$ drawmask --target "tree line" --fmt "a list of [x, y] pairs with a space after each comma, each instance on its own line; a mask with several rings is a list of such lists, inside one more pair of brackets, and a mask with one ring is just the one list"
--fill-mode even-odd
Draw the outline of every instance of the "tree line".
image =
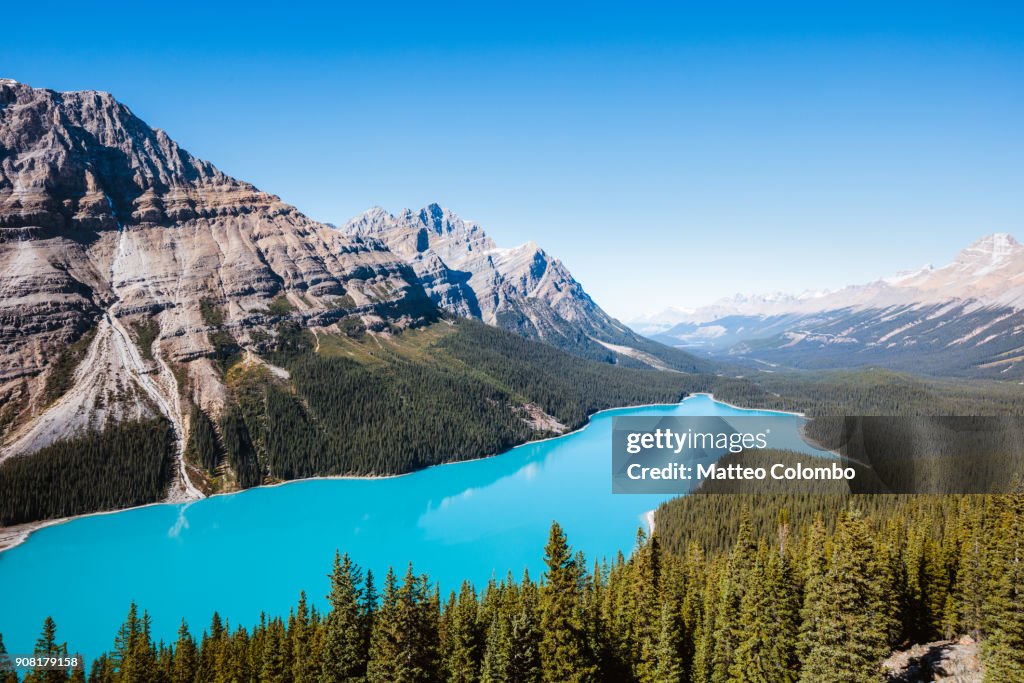
[[[676, 530], [664, 544], [660, 530], [650, 538], [640, 533], [632, 555], [589, 565], [554, 522], [545, 550], [543, 577], [490, 581], [480, 592], [467, 582], [444, 598], [435, 584], [409, 567], [402, 578], [389, 570], [380, 587], [346, 555], [335, 556], [326, 611], [321, 612], [302, 595], [286, 617], [264, 617], [250, 629], [225, 623], [216, 613], [197, 639], [183, 622], [174, 644], [154, 643], [147, 616], [132, 605], [109, 651], [84, 671], [33, 673], [25, 681], [65, 681], [187, 683], [231, 681], [312, 682], [586, 682], [590, 681], [723, 683], [733, 681], [796, 683], [855, 683], [882, 680], [881, 662], [896, 646], [967, 633], [980, 641], [986, 680], [1000, 683], [1024, 680], [1024, 493], [995, 496], [956, 496], [933, 502], [902, 497], [827, 497], [819, 504], [787, 496], [737, 499], [716, 507], [727, 518], [706, 522], [732, 530], [724, 542], [702, 543], [700, 532]], [[36, 647], [37, 654], [58, 655], [71, 651], [55, 637], [55, 624], [48, 618]], [[0, 673], [0, 682], [18, 680], [9, 668]], [[696, 495], [678, 499], [678, 505], [713, 497]], [[659, 525], [670, 521], [662, 510]]]
[[9, 458], [0, 465], [0, 527], [41, 519], [66, 517], [101, 510], [140, 505], [162, 499], [173, 476], [174, 456], [174, 434], [170, 424], [163, 416], [144, 420], [118, 423], [111, 421], [100, 429], [92, 429], [45, 447], [29, 455]]
[[[322, 475], [398, 474], [435, 464], [491, 455], [531, 439], [552, 435], [528, 425], [524, 404], [534, 404], [570, 429], [580, 427], [593, 412], [609, 407], [678, 401], [689, 393], [709, 390], [721, 399], [749, 407], [795, 410], [821, 415], [1024, 415], [1024, 397], [1015, 386], [991, 382], [963, 383], [929, 380], [883, 371], [840, 372], [815, 375], [777, 373], [744, 377], [634, 369], [582, 359], [541, 343], [469, 320], [437, 323], [445, 332], [420, 349], [414, 332], [353, 340], [355, 356], [319, 353], [314, 335], [293, 321], [278, 323], [274, 337], [261, 341], [262, 356], [290, 371], [288, 379], [276, 377], [256, 364], [242, 363], [237, 343], [225, 343], [215, 357], [224, 371], [229, 401], [215, 417], [193, 406], [186, 454], [190, 462], [208, 473], [215, 489], [227, 482], [244, 489], [264, 482]], [[8, 459], [0, 467], [0, 525], [149, 503], [162, 498], [172, 472], [169, 463], [174, 441], [164, 420], [111, 424], [56, 443], [30, 456]], [[203, 318], [222, 332], [222, 311], [205, 301]]]
[[[501, 452], [530, 439], [552, 435], [531, 426], [522, 404], [533, 403], [571, 429], [582, 425], [595, 410], [627, 404], [679, 401], [685, 394], [683, 375], [622, 368], [577, 358], [550, 346], [475, 322], [457, 321], [451, 331], [427, 349], [428, 357], [385, 350], [374, 338], [359, 342], [369, 360], [314, 352], [313, 336], [300, 328], [283, 327], [264, 356], [288, 370], [286, 381], [259, 367], [236, 365], [226, 373], [229, 401], [217, 425], [205, 412], [193, 407], [187, 454], [191, 462], [212, 474], [226, 462], [242, 488], [260, 484], [266, 479], [283, 480], [322, 475], [363, 475], [404, 473], [439, 463], [476, 458]], [[415, 343], [398, 336], [397, 345]]]

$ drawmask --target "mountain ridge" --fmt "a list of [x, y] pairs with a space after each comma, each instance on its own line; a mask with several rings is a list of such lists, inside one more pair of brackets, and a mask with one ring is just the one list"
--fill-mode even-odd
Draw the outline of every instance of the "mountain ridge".
[[[920, 268], [904, 271], [860, 285], [851, 285], [835, 290], [808, 290], [798, 293], [777, 291], [767, 294], [738, 294], [721, 299], [711, 304], [690, 309], [671, 308], [630, 321], [640, 326], [652, 323], [663, 326], [681, 323], [702, 323], [729, 315], [769, 315], [810, 312], [835, 308], [903, 303], [932, 303], [951, 299], [976, 300], [983, 305], [1006, 305], [1016, 309], [1024, 309], [1024, 247], [1011, 234], [997, 232], [981, 237], [957, 253], [949, 264], [938, 268], [928, 264]], [[1007, 290], [1004, 285], [1008, 280], [1020, 282], [1016, 287]], [[956, 272], [957, 278], [943, 277]]]
[[660, 317], [657, 323], [640, 327], [657, 340], [687, 349], [701, 349], [713, 357], [810, 369], [857, 367], [873, 365], [937, 374], [976, 376], [1011, 379], [1024, 376], [1024, 247], [1009, 233], [995, 233], [982, 237], [960, 251], [949, 264], [936, 268], [930, 265], [861, 285], [852, 285], [839, 290], [795, 295], [737, 296], [700, 309]]
[[[3, 398], [4, 457], [32, 450], [107, 421], [161, 415], [175, 425], [179, 446], [188, 428], [180, 405], [185, 388], [203, 405], [222, 403], [223, 384], [213, 360], [222, 346], [266, 344], [281, 318], [327, 319], [356, 310], [372, 321], [409, 324], [433, 310], [405, 265], [379, 245], [350, 239], [310, 219], [275, 196], [226, 175], [182, 149], [162, 131], [151, 128], [109, 94], [95, 91], [55, 92], [6, 80], [0, 84], [0, 394]], [[72, 371], [71, 390], [56, 397], [46, 387], [52, 384], [64, 348], [87, 332], [92, 335], [85, 362]], [[140, 348], [136, 326], [156, 325], [146, 349]], [[194, 497], [183, 475], [181, 496]], [[215, 322], [205, 309], [216, 310]]]
[[405, 209], [395, 214], [374, 206], [338, 227], [341, 232], [358, 237], [378, 239], [413, 268], [423, 289], [436, 305], [457, 316], [474, 318], [592, 359], [665, 370], [694, 371], [699, 365], [694, 359], [673, 355], [668, 349], [656, 347], [602, 310], [563, 264], [532, 241], [513, 247], [499, 247], [476, 222], [464, 220], [453, 212], [434, 203], [419, 210]]
[[[0, 486], [6, 499], [2, 519], [20, 522], [162, 500], [187, 502], [215, 492], [322, 474], [395, 474], [446, 461], [485, 456], [581, 423], [592, 410], [625, 403], [679, 400], [684, 380], [676, 371], [701, 365], [692, 356], [639, 337], [603, 313], [561, 263], [532, 244], [507, 251], [494, 246], [480, 228], [435, 205], [397, 217], [378, 210], [364, 215], [373, 230], [339, 229], [310, 219], [293, 206], [194, 157], [106, 92], [57, 92], [0, 79]], [[392, 251], [378, 228], [381, 221], [416, 225], [431, 249]], [[496, 328], [457, 318], [485, 319]], [[381, 447], [381, 433], [398, 439]]]

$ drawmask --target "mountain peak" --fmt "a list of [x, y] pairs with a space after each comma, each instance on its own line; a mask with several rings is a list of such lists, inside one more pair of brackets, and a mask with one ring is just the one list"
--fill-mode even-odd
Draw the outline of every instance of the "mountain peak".
[[287, 211], [279, 199], [220, 172], [211, 164], [189, 154], [162, 131], [151, 127], [109, 93], [94, 90], [61, 92], [35, 88], [7, 79], [0, 82], [0, 107], [5, 112], [0, 122], [0, 146], [7, 151], [0, 173], [0, 207], [8, 208], [3, 228], [44, 228], [59, 230], [105, 230], [121, 225], [156, 224], [170, 226], [198, 216], [212, 218], [251, 209], [253, 204]]
[[994, 233], [978, 240], [962, 251], [955, 260], [959, 263], [976, 263], [995, 264], [1018, 252], [1024, 251], [1024, 247], [1009, 233]]
[[392, 217], [390, 213], [382, 207], [375, 205], [360, 214], [357, 218], [365, 218], [374, 220], [388, 218]]
[[470, 221], [465, 221], [449, 209], [443, 207], [436, 203], [431, 203], [420, 210], [404, 209], [395, 215], [376, 205], [344, 223], [343, 231], [359, 234], [369, 234], [379, 236], [384, 233], [396, 230], [404, 231], [411, 228], [416, 230], [425, 229], [438, 236], [476, 232], [479, 226]]
[[[4, 79], [0, 84], [0, 318], [0, 406], [15, 406], [18, 436], [4, 429], [0, 460], [12, 453], [27, 453], [96, 425], [162, 414], [182, 436], [187, 425], [176, 406], [186, 394], [219, 412], [226, 394], [221, 370], [211, 365], [211, 354], [227, 337], [233, 349], [259, 350], [273, 338], [282, 314], [305, 326], [329, 325], [343, 315], [368, 312], [399, 327], [435, 315], [403, 264], [380, 243], [335, 234], [279, 200], [189, 154], [164, 133], [148, 125], [110, 95], [95, 91], [63, 92], [35, 88]], [[87, 357], [72, 392], [38, 412], [31, 397], [44, 395], [53, 359], [77, 338], [88, 343]], [[156, 328], [147, 345], [127, 331], [140, 322]], [[196, 496], [183, 476], [172, 496]], [[171, 361], [191, 368], [182, 375], [170, 372]], [[290, 300], [285, 312], [271, 310], [277, 300]]]
[[994, 250], [1010, 248], [1019, 246], [1019, 242], [1009, 233], [996, 232], [986, 236], [973, 243], [969, 248], [994, 249]]

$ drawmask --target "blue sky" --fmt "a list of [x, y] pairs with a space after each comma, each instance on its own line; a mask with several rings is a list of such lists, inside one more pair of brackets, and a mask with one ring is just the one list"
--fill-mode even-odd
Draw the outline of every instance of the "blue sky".
[[600, 304], [623, 319], [671, 305], [692, 306], [735, 293], [839, 286], [950, 258], [972, 240], [995, 230], [1024, 236], [1024, 6], [1019, 3], [732, 2], [698, 3], [369, 3], [46, 4], [16, 3], [4, 8], [0, 74], [41, 88], [110, 90], [151, 125], [164, 129], [190, 151], [282, 197], [317, 219], [338, 223], [374, 204], [393, 211], [436, 201], [481, 224], [504, 246], [532, 239], [564, 261]]

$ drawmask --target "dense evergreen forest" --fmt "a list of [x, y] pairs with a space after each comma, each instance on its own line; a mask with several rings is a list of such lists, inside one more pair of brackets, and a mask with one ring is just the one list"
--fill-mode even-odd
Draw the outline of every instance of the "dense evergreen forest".
[[314, 335], [297, 327], [282, 329], [264, 356], [289, 372], [289, 382], [282, 381], [261, 367], [238, 363], [225, 374], [232, 399], [220, 425], [222, 434], [230, 434], [230, 443], [221, 449], [211, 436], [205, 456], [192, 460], [212, 473], [225, 460], [238, 473], [241, 487], [271, 480], [338, 474], [394, 474], [435, 464], [493, 454], [527, 440], [551, 434], [527, 423], [526, 405], [536, 406], [570, 430], [581, 426], [594, 411], [616, 406], [677, 401], [692, 392], [707, 391], [743, 405], [798, 410], [814, 414], [921, 414], [944, 411], [989, 414], [1024, 412], [1024, 395], [994, 385], [979, 386], [937, 383], [887, 372], [839, 373], [818, 378], [798, 375], [752, 379], [634, 369], [585, 360], [543, 344], [473, 321], [459, 319], [383, 339], [369, 336]]
[[320, 475], [401, 473], [439, 463], [481, 457], [554, 433], [542, 425], [531, 425], [528, 405], [536, 406], [568, 429], [579, 428], [594, 411], [620, 405], [677, 401], [686, 395], [684, 375], [626, 368], [581, 359], [543, 344], [471, 321], [459, 321], [382, 340], [371, 336], [349, 337], [313, 334], [299, 328], [282, 330], [264, 356], [289, 372], [287, 382], [258, 364], [238, 363], [225, 373], [231, 400], [219, 426], [225, 442], [219, 445], [209, 417], [196, 409], [188, 457], [211, 474], [226, 459], [237, 473], [239, 465], [248, 468], [239, 485]]
[[1018, 383], [981, 380], [962, 381], [928, 378], [881, 369], [821, 372], [787, 372], [755, 373], [740, 377], [722, 374], [713, 376], [695, 376], [695, 382], [703, 382], [718, 399], [746, 407], [773, 409], [801, 412], [809, 416], [866, 415], [900, 416], [917, 415], [1024, 415], [1024, 392]]
[[[1017, 385], [982, 381], [968, 383], [925, 379], [879, 370], [812, 374], [775, 372], [739, 377], [726, 372], [698, 374], [639, 369], [586, 360], [543, 344], [470, 320], [443, 320], [425, 328], [373, 335], [360, 326], [341, 326], [333, 333], [314, 333], [288, 320], [259, 345], [261, 358], [286, 372], [275, 372], [263, 362], [241, 352], [215, 305], [206, 303], [204, 315], [216, 329], [214, 359], [227, 388], [227, 404], [217, 416], [191, 406], [186, 456], [196, 472], [204, 472], [207, 481], [197, 483], [208, 492], [245, 488], [273, 481], [321, 475], [399, 474], [434, 464], [491, 455], [523, 442], [581, 426], [594, 411], [615, 406], [675, 402], [690, 393], [705, 391], [738, 405], [799, 411], [814, 415], [1024, 415], [1024, 394]], [[115, 424], [55, 444], [31, 456], [8, 459], [0, 467], [0, 525], [148, 503], [161, 499], [171, 476], [172, 434], [164, 421]], [[139, 325], [135, 334], [145, 342], [152, 335]], [[71, 359], [61, 377], [73, 375]]]
[[169, 423], [162, 417], [144, 421], [110, 424], [101, 429], [88, 431], [72, 439], [61, 441], [28, 456], [11, 458], [0, 467], [0, 526], [41, 519], [66, 517], [100, 510], [136, 506], [162, 498], [172, 474], [174, 461], [173, 432]]
[[[110, 652], [96, 659], [86, 671], [33, 673], [22, 680], [179, 683], [232, 681], [396, 683], [430, 681], [497, 683], [586, 681], [722, 683], [732, 681], [855, 683], [883, 680], [882, 662], [895, 647], [967, 634], [980, 642], [986, 682], [1009, 683], [1024, 681], [1024, 493], [991, 496], [689, 496], [671, 501], [658, 512], [655, 536], [640, 535], [632, 556], [590, 564], [570, 547], [563, 531], [553, 523], [545, 552], [546, 570], [538, 582], [528, 575], [489, 582], [480, 592], [467, 583], [443, 598], [438, 586], [409, 567], [401, 579], [389, 570], [380, 586], [345, 554], [334, 561], [327, 611], [318, 611], [303, 594], [287, 617], [265, 617], [250, 627], [226, 624], [216, 613], [197, 638], [183, 622], [175, 643], [153, 643], [147, 615], [132, 604]], [[74, 644], [60, 642], [53, 620], [45, 621], [35, 653], [50, 656], [74, 652]], [[10, 668], [0, 672], [0, 682], [18, 680]]]

